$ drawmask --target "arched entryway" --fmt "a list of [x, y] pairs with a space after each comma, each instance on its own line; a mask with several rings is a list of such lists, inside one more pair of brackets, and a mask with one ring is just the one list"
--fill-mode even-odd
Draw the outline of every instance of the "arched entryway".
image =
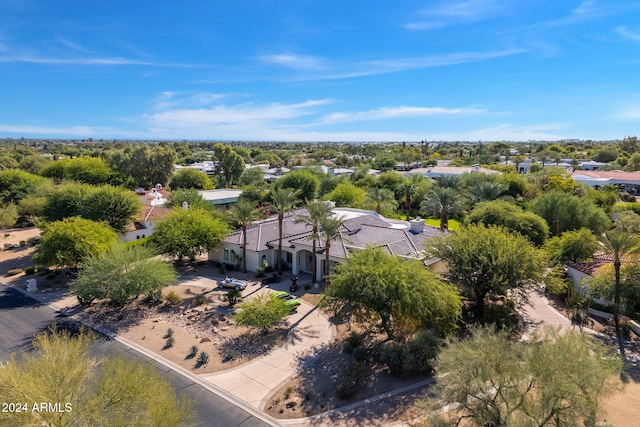
[[299, 274], [297, 273], [303, 272], [311, 274], [313, 273], [313, 256], [311, 251], [305, 250], [299, 250], [296, 255], [296, 263], [297, 271], [294, 271], [294, 274]]

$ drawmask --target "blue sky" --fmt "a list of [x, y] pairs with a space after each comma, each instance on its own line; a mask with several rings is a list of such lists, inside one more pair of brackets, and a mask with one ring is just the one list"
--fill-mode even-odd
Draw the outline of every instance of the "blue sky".
[[177, 139], [297, 141], [552, 140], [571, 138], [606, 140], [640, 134], [640, 0], [481, 0], [449, 1], [355, 0], [135, 1], [0, 0], [0, 137]]

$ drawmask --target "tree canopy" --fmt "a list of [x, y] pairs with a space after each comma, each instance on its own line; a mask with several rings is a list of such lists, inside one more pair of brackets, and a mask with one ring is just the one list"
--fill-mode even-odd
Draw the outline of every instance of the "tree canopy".
[[448, 422], [455, 424], [465, 418], [477, 426], [576, 426], [581, 425], [596, 426], [596, 417], [600, 411], [600, 399], [616, 390], [612, 376], [622, 371], [622, 362], [610, 349], [586, 335], [569, 332], [561, 334], [556, 330], [547, 330], [546, 337], [533, 344], [510, 341], [507, 331], [496, 332], [487, 328], [472, 329], [472, 338], [461, 341], [451, 340], [438, 356], [436, 364], [437, 384], [433, 391], [439, 405], [457, 405], [458, 409]]
[[[55, 328], [36, 336], [33, 341], [35, 351], [11, 357], [7, 365], [0, 369], [0, 394], [6, 402], [27, 404], [26, 410], [5, 412], [0, 419], [0, 426], [25, 426], [82, 427], [88, 426], [103, 427], [122, 425], [160, 425], [168, 427], [180, 427], [191, 418], [191, 404], [185, 397], [178, 397], [167, 381], [149, 364], [114, 356], [98, 359], [91, 355], [90, 348], [95, 337], [82, 329], [78, 336], [72, 336], [70, 332]], [[57, 411], [47, 411], [33, 410], [33, 405], [48, 401], [63, 406]]]
[[79, 158], [59, 160], [49, 163], [42, 171], [42, 175], [59, 181], [63, 179], [72, 180], [88, 184], [95, 185], [109, 183], [112, 176], [112, 170], [105, 160], [99, 157], [79, 157]]
[[381, 248], [368, 248], [354, 253], [347, 263], [337, 265], [335, 273], [331, 275], [331, 285], [326, 292], [333, 304], [350, 307], [351, 315], [358, 321], [372, 324], [391, 337], [397, 332], [409, 330], [425, 324], [437, 324], [444, 332], [453, 330], [461, 314], [462, 304], [459, 293], [453, 286], [440, 282], [435, 275], [417, 260], [404, 260], [386, 253]]
[[214, 154], [218, 162], [215, 168], [215, 174], [219, 176], [222, 186], [227, 187], [233, 182], [237, 181], [245, 170], [245, 163], [242, 157], [234, 151], [231, 145], [218, 143], [214, 147]]
[[332, 201], [339, 207], [345, 207], [362, 208], [366, 200], [366, 193], [364, 189], [360, 188], [349, 182], [344, 182], [339, 184], [330, 192], [324, 196], [324, 199]]
[[493, 201], [478, 203], [465, 219], [466, 224], [475, 224], [482, 223], [488, 226], [494, 225], [501, 226], [518, 233], [526, 237], [533, 243], [538, 246], [542, 245], [548, 236], [549, 230], [546, 221], [541, 217], [531, 212], [523, 211], [518, 205], [504, 201]]
[[229, 227], [225, 222], [213, 216], [208, 212], [197, 208], [190, 208], [186, 210], [177, 209], [166, 218], [157, 224], [149, 242], [156, 247], [159, 253], [178, 258], [180, 260], [185, 257], [194, 260], [197, 255], [219, 248], [224, 238], [229, 232]]
[[320, 180], [317, 175], [310, 171], [302, 169], [304, 170], [295, 170], [288, 173], [276, 181], [276, 188], [288, 188], [299, 191], [298, 195], [298, 199], [302, 201], [315, 199], [318, 189]]
[[47, 180], [41, 177], [22, 170], [14, 169], [6, 169], [4, 170], [0, 170], [0, 204], [13, 203], [17, 203], [28, 195], [34, 193], [42, 186], [46, 184]]
[[265, 334], [270, 327], [274, 326], [283, 320], [290, 312], [292, 308], [282, 299], [271, 295], [264, 294], [257, 295], [253, 298], [238, 305], [239, 312], [235, 315], [237, 324], [258, 328], [262, 329]]
[[106, 185], [92, 190], [81, 203], [79, 207], [79, 213], [81, 217], [97, 221], [103, 221], [110, 225], [115, 231], [122, 232], [125, 228], [142, 209], [142, 202], [134, 193], [122, 188]]
[[466, 226], [445, 236], [430, 240], [427, 249], [429, 255], [442, 260], [447, 266], [446, 278], [461, 290], [463, 294], [476, 304], [478, 314], [484, 315], [485, 298], [504, 296], [508, 289], [525, 287], [543, 281], [547, 260], [544, 252], [536, 248], [525, 236], [515, 234], [502, 227], [479, 225]]
[[576, 230], [582, 228], [587, 228], [591, 230], [597, 235], [608, 229], [610, 225], [610, 221], [605, 212], [588, 199], [579, 197], [559, 191], [551, 191], [542, 194], [531, 202], [531, 210], [545, 219], [548, 223], [550, 232], [552, 236], [559, 236], [563, 231]]
[[51, 265], [75, 267], [87, 257], [100, 255], [108, 251], [118, 240], [118, 236], [109, 225], [78, 217], [71, 217], [44, 225], [41, 235], [41, 241], [34, 253], [33, 258], [39, 265]]
[[171, 265], [155, 257], [155, 253], [149, 248], [141, 245], [127, 247], [123, 245], [116, 245], [107, 252], [101, 255], [89, 257], [82, 262], [77, 278], [72, 282], [73, 292], [81, 303], [88, 304], [95, 299], [106, 299], [118, 305], [123, 305], [131, 298], [144, 294], [149, 295], [175, 282], [177, 278], [177, 274]]
[[213, 183], [207, 174], [199, 170], [191, 168], [185, 168], [178, 171], [171, 179], [170, 184], [169, 184], [172, 190], [183, 189], [193, 189], [206, 190], [213, 189], [214, 187]]
[[545, 247], [552, 258], [556, 261], [561, 263], [574, 262], [584, 262], [592, 260], [594, 254], [600, 247], [598, 240], [594, 234], [588, 229], [583, 228], [575, 231], [568, 231], [559, 236], [554, 237], [548, 241]]

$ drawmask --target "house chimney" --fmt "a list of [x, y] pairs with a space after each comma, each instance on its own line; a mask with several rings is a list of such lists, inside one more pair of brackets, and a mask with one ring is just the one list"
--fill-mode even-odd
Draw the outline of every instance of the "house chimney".
[[413, 220], [410, 221], [410, 231], [414, 234], [419, 234], [423, 233], [425, 226], [425, 221], [421, 218], [419, 216]]

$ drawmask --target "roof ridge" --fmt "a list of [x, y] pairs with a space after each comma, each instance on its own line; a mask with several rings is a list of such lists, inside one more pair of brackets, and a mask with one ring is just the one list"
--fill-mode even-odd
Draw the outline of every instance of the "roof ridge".
[[144, 221], [147, 221], [149, 217], [150, 216], [152, 211], [154, 210], [156, 206], [155, 205], [151, 205], [151, 209], [149, 209], [149, 211], [146, 216], [145, 215]]

